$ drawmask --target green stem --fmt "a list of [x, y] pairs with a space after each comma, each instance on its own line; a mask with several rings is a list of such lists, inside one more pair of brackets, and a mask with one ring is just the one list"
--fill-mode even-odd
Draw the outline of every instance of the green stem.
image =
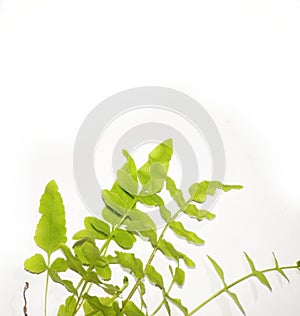
[[[82, 277], [79, 282], [76, 288], [76, 292], [78, 292], [80, 287], [84, 281], [84, 278]], [[76, 315], [76, 309], [77, 303], [74, 310], [74, 314], [72, 315]], [[72, 300], [75, 296], [75, 295], [74, 293], [72, 296]]]
[[112, 230], [112, 231], [105, 242], [102, 246], [99, 251], [99, 255], [101, 255], [105, 250], [108, 246], [112, 238], [113, 238], [115, 229]]
[[[122, 217], [120, 221], [112, 230], [105, 242], [99, 251], [100, 256], [106, 249], [107, 249], [110, 242], [114, 235], [115, 230], [119, 228], [123, 224], [126, 219], [128, 215], [127, 213], [127, 211], [123, 217]], [[131, 209], [134, 205], [135, 207], [136, 201], [137, 203], [137, 198], [135, 197], [130, 207], [128, 208]]]
[[[190, 316], [194, 314], [207, 304], [223, 293], [225, 292], [232, 287], [246, 280], [247, 279], [255, 276], [254, 273], [251, 273], [241, 278], [226, 286], [225, 286], [207, 299], [200, 304], [190, 312], [186, 315], [189, 316]], [[285, 267], [279, 267], [271, 268], [264, 270], [260, 271], [263, 273], [266, 273], [274, 271], [278, 271], [278, 269], [284, 270], [293, 269], [299, 269], [299, 267], [297, 266], [287, 266]]]
[[[190, 202], [190, 200], [188, 200], [185, 205], [176, 212], [168, 221], [164, 227], [159, 237], [156, 245], [151, 253], [149, 258], [143, 271], [143, 275], [144, 275], [146, 270], [151, 263], [156, 253], [159, 248], [159, 244], [160, 242], [163, 238], [166, 231], [169, 227], [169, 226], [177, 217], [183, 210], [187, 204], [188, 205]], [[136, 282], [125, 300], [122, 307], [121, 312], [125, 306], [132, 297], [140, 284], [143, 278], [144, 277], [141, 277], [137, 279]]]
[[[105, 242], [102, 246], [99, 251], [99, 255], [101, 256], [103, 252], [106, 253], [108, 246], [114, 235], [115, 230], [117, 229], [123, 224], [127, 217], [127, 215], [128, 217], [127, 212], [121, 219], [119, 223], [113, 228]], [[81, 299], [84, 293], [83, 292], [85, 289], [88, 283], [89, 282], [85, 282], [83, 286], [80, 294], [78, 297], [78, 298], [74, 311], [74, 316], [78, 312], [82, 305], [83, 303], [83, 299], [81, 302]], [[77, 286], [77, 290], [79, 289], [81, 285], [84, 281], [84, 277], [82, 277]], [[132, 204], [129, 209], [130, 209], [136, 204], [137, 200], [135, 197], [132, 203]], [[87, 294], [92, 286], [90, 285], [86, 292]], [[91, 271], [91, 267], [86, 271]]]
[[[159, 305], [157, 307], [152, 313], [151, 316], [153, 316], [160, 310], [163, 305], [165, 301], [165, 299], [163, 298]], [[174, 275], [168, 289], [167, 290], [166, 294], [168, 295], [170, 292], [175, 282], [175, 280]]]
[[[85, 282], [81, 290], [79, 295], [73, 312], [73, 316], [77, 313], [79, 309], [77, 309], [79, 304], [80, 304], [81, 297], [83, 296], [83, 292], [85, 289], [88, 283], [89, 282], [84, 280], [86, 279], [83, 277], [82, 277], [79, 282], [76, 288], [77, 292], [84, 281]], [[89, 267], [86, 271], [86, 273], [88, 273], [94, 269], [94, 267], [93, 266], [89, 266]], [[74, 293], [73, 296], [74, 298]]]
[[106, 304], [107, 305], [109, 305], [117, 299], [123, 292], [128, 286], [128, 283], [127, 283], [125, 284], [124, 284], [122, 288], [110, 298]]
[[[47, 268], [46, 280], [45, 287], [44, 304], [44, 316], [47, 316], [47, 302], [48, 296], [49, 280], [49, 271]], [[49, 269], [50, 266], [50, 256], [51, 255], [47, 254], [47, 265]]]
[[88, 283], [88, 281], [85, 281], [83, 285], [79, 295], [78, 298], [78, 299], [75, 306], [74, 311], [72, 315], [72, 316], [76, 315], [76, 314], [81, 306], [80, 303], [81, 305], [81, 300], [84, 293], [84, 291]]
[[[76, 288], [77, 293], [78, 292], [80, 287], [84, 281], [84, 277], [83, 279], [82, 277], [78, 284]], [[76, 294], [73, 294], [73, 298], [74, 296]]]
[[[76, 310], [76, 313], [79, 311], [82, 306], [84, 302], [84, 299], [81, 299], [80, 304], [79, 302], [78, 306]], [[92, 283], [90, 284], [89, 285], [89, 286], [86, 292], [87, 293], [88, 293], [93, 285]]]
[[[169, 225], [169, 221], [164, 228], [157, 242], [157, 245], [154, 247], [143, 271], [143, 275], [144, 275], [147, 268], [151, 263], [158, 249], [159, 245], [159, 243], [162, 239], [165, 233], [165, 232]], [[123, 310], [123, 309], [127, 303], [132, 297], [140, 284], [141, 280], [142, 282], [143, 277], [141, 277], [137, 279], [136, 282], [131, 290], [129, 294], [124, 302], [121, 310]]]

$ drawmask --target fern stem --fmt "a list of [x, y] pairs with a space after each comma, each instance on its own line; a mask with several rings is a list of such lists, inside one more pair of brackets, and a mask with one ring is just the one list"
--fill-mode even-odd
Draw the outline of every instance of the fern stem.
[[[117, 225], [113, 228], [108, 237], [102, 246], [99, 251], [99, 252], [100, 257], [104, 251], [105, 254], [107, 250], [110, 242], [112, 239], [114, 235], [115, 230], [117, 229], [123, 224], [127, 217], [127, 214], [125, 214]], [[78, 297], [78, 299], [75, 307], [73, 316], [78, 312], [81, 307], [83, 303], [83, 300], [81, 300], [82, 296], [86, 293], [87, 294], [91, 288], [92, 286], [90, 285], [85, 293], [84, 292], [85, 289], [88, 284], [88, 282], [85, 282], [83, 286], [80, 294]], [[83, 282], [84, 282], [84, 277], [82, 277], [78, 284], [77, 289], [78, 290]], [[133, 201], [132, 205], [130, 206], [130, 210], [136, 203], [137, 199], [135, 198]], [[91, 271], [93, 268], [89, 267], [88, 271]]]
[[[168, 221], [164, 227], [159, 237], [156, 245], [153, 249], [143, 271], [143, 274], [145, 274], [145, 272], [148, 267], [151, 263], [154, 258], [156, 253], [159, 248], [159, 244], [160, 242], [163, 238], [167, 229], [169, 228], [169, 226], [177, 217], [183, 210], [185, 207], [185, 206], [189, 204], [191, 200], [189, 199], [182, 208], [179, 209]], [[125, 306], [132, 297], [140, 284], [143, 278], [144, 277], [141, 277], [137, 279], [136, 282], [125, 300], [121, 309], [121, 311], [123, 310]]]
[[[251, 273], [247, 275], [243, 277], [242, 277], [223, 288], [218, 291], [211, 296], [196, 307], [190, 312], [186, 315], [189, 316], [190, 316], [194, 314], [207, 304], [223, 293], [225, 292], [232, 287], [250, 278], [255, 276], [254, 273]], [[284, 267], [277, 267], [266, 269], [259, 272], [266, 273], [274, 271], [278, 271], [278, 269], [284, 270], [295, 269], [299, 269], [299, 267], [297, 266], [288, 266]]]
[[124, 291], [128, 286], [128, 283], [127, 283], [125, 284], [124, 284], [122, 288], [117, 292], [108, 300], [106, 304], [109, 305], [113, 303]]
[[[105, 242], [102, 246], [100, 250], [99, 251], [100, 256], [103, 252], [104, 250], [106, 254], [106, 252], [109, 244], [114, 235], [116, 229], [120, 228], [124, 222], [127, 218], [127, 211], [126, 214], [122, 217], [120, 221], [112, 230]], [[137, 199], [136, 197], [135, 197], [129, 209], [131, 209], [136, 205]]]
[[[170, 223], [168, 222], [165, 226], [157, 242], [157, 245], [154, 247], [152, 252], [151, 253], [149, 258], [143, 271], [143, 273], [144, 275], [147, 268], [151, 263], [159, 247], [159, 243], [162, 239]], [[131, 299], [141, 282], [143, 278], [143, 277], [136, 279], [136, 282], [131, 290], [123, 304], [121, 311], [122, 311], [125, 306], [130, 299]]]
[[[165, 301], [164, 297], [160, 303], [151, 314], [150, 316], [154, 316], [159, 311], [163, 305]], [[166, 294], [169, 295], [170, 292], [175, 282], [175, 278], [174, 275], [168, 289], [167, 290]]]
[[88, 283], [88, 281], [86, 281], [84, 282], [79, 295], [78, 294], [78, 298], [72, 315], [75, 316], [79, 309], [80, 309], [81, 305], [80, 305], [82, 297], [84, 293], [84, 291]]
[[[44, 303], [44, 316], [47, 316], [47, 302], [48, 296], [49, 280], [49, 271], [47, 268], [46, 281], [45, 286]], [[50, 266], [50, 255], [48, 254], [47, 261], [47, 265], [49, 269]]]
[[[78, 306], [76, 313], [77, 312], [78, 312], [82, 306], [84, 302], [84, 299], [82, 299]], [[89, 292], [93, 285], [91, 282], [91, 285], [90, 283], [86, 292], [87, 294]]]

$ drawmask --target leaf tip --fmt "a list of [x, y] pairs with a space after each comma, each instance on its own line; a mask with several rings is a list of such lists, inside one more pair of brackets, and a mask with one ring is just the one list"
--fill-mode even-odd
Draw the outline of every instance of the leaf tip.
[[123, 156], [126, 158], [130, 157], [129, 156], [129, 154], [127, 150], [123, 149], [122, 152]]
[[162, 143], [165, 144], [167, 147], [172, 148], [173, 148], [173, 139], [171, 138], [167, 139]]
[[46, 192], [57, 192], [58, 190], [58, 186], [55, 180], [51, 180], [51, 182], [50, 180], [46, 186], [45, 191]]

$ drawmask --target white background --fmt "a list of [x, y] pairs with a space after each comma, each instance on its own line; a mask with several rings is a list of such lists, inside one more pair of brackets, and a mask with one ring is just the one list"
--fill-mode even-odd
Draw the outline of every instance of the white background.
[[[208, 252], [221, 263], [230, 281], [248, 271], [241, 251], [245, 250], [254, 258], [259, 268], [272, 265], [272, 251], [276, 252], [281, 264], [291, 264], [300, 259], [299, 244], [300, 210], [299, 186], [300, 170], [299, 166], [300, 156], [299, 144], [300, 128], [299, 108], [300, 104], [300, 0], [280, 0], [140, 1], [123, 1], [1, 0], [0, 5], [0, 63], [1, 211], [0, 231], [1, 243], [0, 295], [2, 315], [21, 315], [23, 303], [21, 293], [25, 279], [32, 283], [29, 294], [30, 316], [40, 315], [44, 278], [27, 275], [22, 268], [24, 259], [37, 251], [32, 239], [38, 217], [37, 211], [39, 199], [46, 183], [53, 178], [58, 182], [68, 212], [67, 217], [70, 226], [69, 237], [80, 227], [82, 218], [88, 214], [75, 189], [72, 171], [72, 156], [74, 140], [82, 120], [101, 100], [121, 90], [144, 85], [155, 85], [171, 87], [189, 94], [203, 105], [215, 121], [223, 138], [227, 157], [227, 182], [244, 184], [245, 190], [238, 192], [224, 194], [216, 205], [217, 220], [201, 228], [200, 234], [208, 244], [196, 253], [189, 249], [190, 255], [199, 262], [199, 270], [188, 273], [183, 300], [190, 308], [219, 286], [204, 256]], [[272, 294], [254, 282], [237, 288], [241, 300], [249, 315], [297, 316], [300, 312], [300, 273], [290, 272], [291, 283], [280, 283], [275, 275], [271, 280], [274, 289]], [[239, 315], [238, 311], [226, 297], [208, 306], [198, 315]], [[52, 289], [50, 303], [55, 305], [61, 292]], [[52, 307], [51, 316], [55, 314], [56, 307]], [[205, 276], [206, 272], [212, 277], [208, 281]]]

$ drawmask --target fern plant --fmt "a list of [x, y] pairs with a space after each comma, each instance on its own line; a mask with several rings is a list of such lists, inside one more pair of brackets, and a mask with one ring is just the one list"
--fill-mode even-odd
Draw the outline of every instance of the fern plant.
[[[47, 185], [40, 201], [39, 211], [41, 215], [34, 237], [35, 243], [45, 252], [36, 254], [25, 261], [24, 266], [28, 272], [36, 274], [46, 274], [44, 306], [44, 316], [47, 316], [47, 303], [49, 280], [64, 287], [69, 294], [57, 312], [57, 316], [75, 316], [82, 310], [85, 316], [133, 316], [156, 315], [161, 309], [165, 309], [164, 314], [173, 315], [174, 308], [184, 315], [194, 315], [207, 304], [223, 293], [228, 295], [235, 303], [242, 314], [246, 313], [232, 287], [250, 278], [257, 278], [265, 287], [272, 289], [266, 274], [275, 271], [288, 280], [286, 270], [300, 269], [300, 262], [289, 266], [280, 266], [274, 254], [274, 266], [263, 270], [257, 269], [251, 258], [245, 253], [250, 269], [250, 273], [231, 283], [226, 281], [223, 270], [213, 258], [207, 257], [222, 282], [221, 289], [201, 303], [195, 303], [195, 307], [188, 309], [180, 299], [172, 295], [172, 287], [177, 286], [182, 287], [185, 280], [185, 269], [195, 268], [195, 262], [184, 253], [178, 250], [165, 236], [168, 230], [173, 231], [175, 235], [198, 247], [204, 245], [204, 240], [199, 237], [197, 233], [188, 230], [182, 221], [187, 216], [197, 221], [212, 220], [216, 216], [201, 207], [209, 195], [214, 195], [217, 190], [229, 191], [242, 189], [241, 185], [225, 185], [217, 181], [204, 181], [192, 184], [189, 190], [189, 197], [185, 198], [182, 192], [168, 175], [169, 165], [173, 152], [171, 139], [160, 144], [149, 154], [148, 159], [139, 170], [129, 152], [123, 151], [126, 161], [117, 174], [117, 178], [111, 189], [102, 191], [102, 197], [105, 204], [102, 214], [104, 221], [94, 217], [85, 217], [84, 228], [73, 235], [74, 244], [71, 248], [67, 245], [65, 211], [62, 199], [55, 181], [50, 181]], [[140, 210], [141, 206], [145, 206], [159, 209], [160, 215], [165, 224], [162, 229], [158, 230], [153, 220], [147, 213]], [[161, 294], [161, 301], [155, 306], [148, 306], [145, 296], [149, 286], [154, 286]], [[170, 271], [170, 277], [166, 278], [160, 271], [160, 267], [154, 265], [153, 260], [158, 252], [164, 255]], [[150, 245], [151, 250], [147, 258], [138, 258], [134, 250], [137, 239]], [[172, 213], [168, 208], [161, 194], [166, 189], [178, 207], [177, 211]], [[111, 283], [112, 274], [123, 275], [123, 281], [120, 285]], [[63, 279], [66, 271], [74, 272], [74, 280]], [[118, 248], [112, 252], [109, 247], [113, 243]], [[23, 313], [27, 316], [27, 305], [25, 304]], [[27, 283], [25, 289], [29, 288]]]

